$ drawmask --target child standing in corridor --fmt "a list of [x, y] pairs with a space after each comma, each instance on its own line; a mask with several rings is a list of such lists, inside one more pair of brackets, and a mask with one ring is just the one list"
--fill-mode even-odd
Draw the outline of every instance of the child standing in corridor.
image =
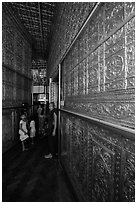
[[27, 123], [26, 116], [24, 113], [22, 116], [21, 114], [21, 119], [19, 125], [19, 129], [20, 139], [22, 143], [22, 151], [28, 150], [25, 148], [25, 142], [27, 138], [29, 138], [28, 134]]

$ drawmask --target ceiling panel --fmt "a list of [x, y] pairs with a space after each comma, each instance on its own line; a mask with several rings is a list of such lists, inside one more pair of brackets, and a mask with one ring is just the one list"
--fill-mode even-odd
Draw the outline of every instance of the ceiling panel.
[[35, 59], [37, 55], [38, 58], [46, 59], [46, 53], [48, 52], [47, 48], [50, 31], [53, 20], [53, 15], [54, 17], [56, 3], [54, 2], [11, 2], [10, 5], [13, 9], [15, 14], [18, 15], [23, 24], [26, 28], [26, 29], [32, 37], [33, 41], [33, 48], [35, 52], [35, 57], [34, 55]]

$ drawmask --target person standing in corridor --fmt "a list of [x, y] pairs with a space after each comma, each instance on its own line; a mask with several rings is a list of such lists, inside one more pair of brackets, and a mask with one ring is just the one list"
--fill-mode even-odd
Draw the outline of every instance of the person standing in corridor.
[[54, 158], [56, 157], [57, 149], [57, 115], [54, 102], [51, 102], [49, 105], [49, 112], [47, 117], [48, 127], [48, 148], [49, 154], [44, 156], [44, 158]]
[[22, 143], [22, 151], [24, 151], [28, 149], [26, 148], [25, 147], [25, 142], [28, 137], [29, 139], [28, 132], [28, 128], [26, 116], [27, 115], [23, 114], [22, 113], [21, 118], [19, 125], [19, 129], [20, 139]]

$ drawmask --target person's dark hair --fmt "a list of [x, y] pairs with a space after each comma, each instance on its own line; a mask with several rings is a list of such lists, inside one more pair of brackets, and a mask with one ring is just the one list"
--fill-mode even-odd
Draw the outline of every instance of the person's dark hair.
[[35, 119], [34, 115], [31, 115], [30, 117], [30, 121], [35, 120]]
[[42, 108], [41, 115], [45, 114], [44, 113], [44, 108]]
[[49, 103], [53, 105], [53, 108], [55, 108], [55, 103], [53, 102], [51, 102]]

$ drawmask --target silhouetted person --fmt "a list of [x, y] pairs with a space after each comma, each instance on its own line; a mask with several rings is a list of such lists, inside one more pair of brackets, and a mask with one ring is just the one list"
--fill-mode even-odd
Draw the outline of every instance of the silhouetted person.
[[49, 112], [47, 116], [48, 128], [47, 132], [48, 134], [48, 148], [49, 154], [44, 156], [44, 158], [54, 158], [56, 157], [57, 149], [57, 116], [55, 108], [54, 102], [51, 102], [49, 105]]

